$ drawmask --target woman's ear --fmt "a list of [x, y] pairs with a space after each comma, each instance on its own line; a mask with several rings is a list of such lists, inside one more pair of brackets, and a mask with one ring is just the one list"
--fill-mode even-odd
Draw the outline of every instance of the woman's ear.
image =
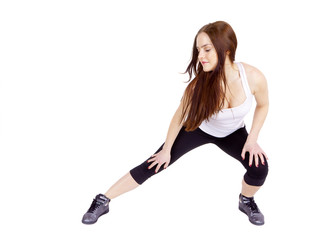
[[230, 55], [230, 51], [228, 49], [226, 52], [226, 55]]

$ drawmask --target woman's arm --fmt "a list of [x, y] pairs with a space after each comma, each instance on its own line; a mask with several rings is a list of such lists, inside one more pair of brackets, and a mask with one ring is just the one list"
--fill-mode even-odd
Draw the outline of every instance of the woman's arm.
[[268, 93], [267, 83], [266, 79], [262, 73], [258, 69], [254, 68], [251, 72], [249, 77], [251, 77], [252, 87], [252, 91], [255, 97], [257, 104], [255, 110], [251, 129], [248, 137], [242, 151], [242, 158], [244, 159], [246, 151], [250, 153], [249, 166], [253, 165], [252, 164], [253, 159], [253, 155], [255, 160], [255, 164], [258, 168], [258, 155], [261, 160], [261, 163], [264, 164], [264, 158], [269, 159], [265, 153], [257, 143], [259, 133], [263, 125], [267, 115], [269, 106]]
[[182, 100], [172, 119], [169, 127], [165, 143], [163, 147], [163, 150], [170, 152], [173, 144], [175, 140], [183, 125], [183, 122], [181, 122], [182, 108]]
[[268, 93], [267, 83], [266, 79], [263, 74], [260, 72], [256, 75], [255, 84], [254, 95], [257, 103], [254, 114], [252, 125], [248, 139], [248, 140], [256, 142], [258, 138], [259, 134], [267, 115], [269, 106]]
[[174, 142], [183, 125], [181, 122], [182, 109], [183, 105], [181, 100], [180, 105], [176, 111], [170, 123], [167, 135], [166, 140], [161, 151], [156, 154], [152, 155], [152, 158], [147, 162], [152, 162], [152, 163], [149, 167], [150, 170], [153, 166], [157, 165], [155, 172], [158, 172], [161, 166], [164, 164], [164, 168], [167, 168], [170, 162], [170, 152]]

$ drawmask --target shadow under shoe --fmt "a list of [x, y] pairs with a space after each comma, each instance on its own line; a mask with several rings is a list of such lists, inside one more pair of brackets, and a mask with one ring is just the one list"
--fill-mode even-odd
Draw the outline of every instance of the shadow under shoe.
[[246, 214], [249, 218], [249, 220], [252, 224], [259, 225], [263, 225], [264, 223], [264, 216], [259, 209], [256, 203], [255, 202], [253, 197], [251, 198], [246, 197], [241, 194], [239, 196], [239, 210]]
[[92, 224], [96, 223], [99, 217], [109, 212], [109, 205], [110, 199], [109, 199], [105, 196], [106, 195], [100, 194], [96, 196], [87, 212], [84, 215], [82, 219], [82, 223], [85, 224]]

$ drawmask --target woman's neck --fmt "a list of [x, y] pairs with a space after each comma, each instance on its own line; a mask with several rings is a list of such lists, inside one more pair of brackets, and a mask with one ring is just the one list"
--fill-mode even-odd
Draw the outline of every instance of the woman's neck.
[[236, 65], [235, 63], [231, 62], [228, 56], [226, 56], [226, 60], [224, 66], [225, 74], [225, 78], [226, 76], [227, 81], [231, 81], [239, 77], [239, 70]]

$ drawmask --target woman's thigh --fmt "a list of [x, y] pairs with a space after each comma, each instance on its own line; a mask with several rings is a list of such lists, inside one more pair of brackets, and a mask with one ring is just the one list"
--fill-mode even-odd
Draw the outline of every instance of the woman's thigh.
[[[198, 147], [208, 143], [212, 142], [212, 138], [203, 132], [199, 128], [193, 131], [187, 132], [183, 126], [175, 140], [171, 150], [171, 159], [169, 165], [171, 165], [182, 156], [188, 152]], [[155, 167], [148, 169], [148, 167], [152, 164], [147, 162], [151, 157], [148, 158], [148, 159], [138, 166], [132, 169], [130, 172], [135, 181], [139, 184], [141, 184], [149, 178], [155, 174]], [[163, 143], [155, 153], [161, 151], [164, 144]], [[158, 173], [164, 170], [162, 165], [158, 172]]]
[[[236, 159], [243, 165], [246, 170], [246, 174], [244, 175], [244, 179], [247, 184], [255, 186], [261, 186], [264, 182], [268, 173], [268, 164], [265, 158], [265, 165], [259, 164], [259, 167], [255, 166], [255, 162], [249, 167], [249, 152], [246, 152], [244, 159], [241, 156], [242, 150], [244, 146], [248, 136], [248, 134], [244, 126], [228, 136], [224, 138], [217, 138], [215, 144], [225, 152], [229, 155]], [[260, 158], [259, 161], [260, 163]]]

